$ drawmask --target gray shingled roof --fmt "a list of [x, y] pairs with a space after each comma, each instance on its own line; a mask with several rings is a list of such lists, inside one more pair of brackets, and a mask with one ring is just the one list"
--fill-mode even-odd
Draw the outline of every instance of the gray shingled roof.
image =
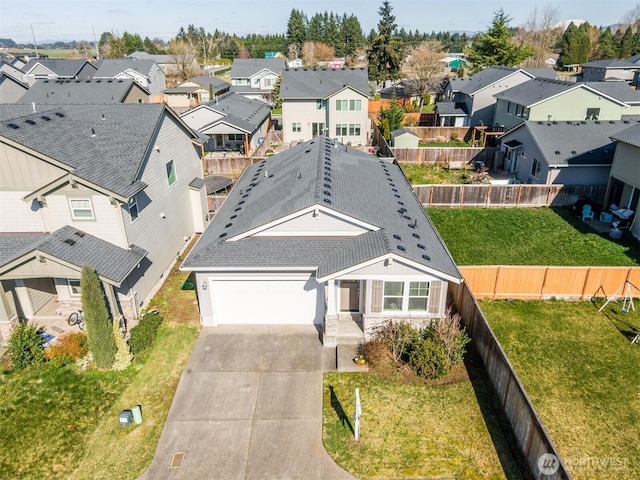
[[239, 59], [234, 59], [230, 73], [230, 78], [248, 78], [254, 75], [264, 69], [268, 70], [277, 75], [278, 74], [285, 69], [286, 63], [284, 58], [271, 58], [269, 59], [261, 58]]
[[602, 60], [598, 60], [583, 64], [582, 63], [582, 68], [631, 68], [636, 68], [639, 66], [627, 60], [611, 59], [604, 59]]
[[80, 59], [32, 59], [22, 69], [23, 72], [28, 73], [38, 63], [50, 70], [59, 77], [70, 78], [74, 78], [85, 65], [87, 63], [91, 63], [86, 60]]
[[40, 252], [81, 268], [85, 265], [89, 265], [102, 277], [119, 286], [147, 254], [146, 250], [133, 245], [127, 250], [74, 228], [70, 226], [65, 226], [50, 234], [0, 234], [0, 243], [2, 254], [0, 258], [0, 267], [26, 254]]
[[25, 92], [27, 91], [29, 87], [28, 84], [18, 79], [6, 71], [0, 71], [0, 84], [4, 81], [11, 81], [24, 88]]
[[39, 108], [37, 113], [33, 113], [30, 105], [0, 105], [0, 137], [6, 137], [65, 164], [73, 174], [128, 199], [146, 186], [135, 177], [151, 143], [155, 138], [157, 127], [165, 111], [164, 104], [107, 104], [101, 105], [80, 105], [46, 106]]
[[204, 88], [208, 89], [211, 84], [213, 87], [214, 93], [216, 94], [221, 91], [227, 90], [231, 85], [227, 82], [221, 79], [214, 76], [197, 76], [190, 79], [189, 81], [196, 83]]
[[516, 68], [499, 66], [491, 66], [478, 72], [471, 77], [466, 81], [458, 83], [459, 91], [467, 95], [471, 95], [482, 89], [487, 87], [518, 71]]
[[[613, 139], [636, 146], [636, 147], [640, 147], [640, 123], [636, 122], [627, 128], [616, 133], [611, 136]], [[640, 159], [637, 159], [639, 163]]]
[[400, 128], [395, 130], [390, 133], [391, 137], [396, 137], [405, 134], [409, 134], [418, 137], [420, 136], [413, 131], [407, 128], [403, 127]]
[[436, 107], [438, 115], [445, 116], [464, 116], [468, 115], [468, 111], [465, 103], [463, 102], [441, 101], [443, 102], [436, 102]]
[[176, 64], [176, 59], [172, 55], [152, 54], [145, 52], [138, 51], [130, 54], [128, 58], [140, 60], [150, 60], [158, 64]]
[[122, 80], [103, 80], [99, 79], [89, 80], [38, 80], [31, 87], [20, 99], [17, 103], [55, 104], [99, 104], [122, 103], [132, 88], [139, 88], [144, 94], [149, 95], [149, 91], [130, 79]]
[[366, 68], [347, 68], [343, 69], [286, 69], [282, 73], [280, 96], [283, 100], [304, 98], [309, 99], [325, 99], [348, 86], [353, 88], [364, 95], [369, 96], [368, 74]]
[[585, 82], [584, 84], [608, 96], [616, 99], [622, 102], [630, 104], [636, 103], [640, 103], [640, 90], [633, 90], [630, 85], [623, 81], [602, 81], [600, 82]]
[[597, 165], [608, 165], [612, 163], [615, 150], [611, 137], [628, 128], [632, 125], [631, 121], [551, 122], [545, 122], [525, 121], [524, 126], [529, 132], [550, 166]]
[[524, 68], [523, 70], [532, 75], [536, 78], [545, 78], [553, 80], [558, 78], [556, 73], [554, 69], [550, 67], [538, 67], [536, 68]]
[[[271, 108], [262, 101], [255, 99], [249, 99], [235, 92], [228, 92], [219, 96], [214, 100], [202, 106], [196, 107], [200, 113], [206, 109], [212, 110], [212, 115], [217, 119], [211, 120], [200, 117], [201, 123], [197, 125], [192, 122], [189, 117], [191, 111], [184, 112], [180, 117], [193, 128], [201, 131], [214, 125], [220, 123], [225, 123], [245, 132], [252, 133], [268, 118], [271, 112]], [[217, 112], [225, 117], [219, 119], [217, 114], [214, 115], [213, 112]]]
[[[333, 140], [326, 137], [319, 137], [287, 150], [247, 168], [197, 244], [183, 264], [184, 269], [206, 270], [278, 268], [317, 268], [322, 277], [386, 254], [394, 254], [455, 278], [461, 278], [460, 273], [426, 213], [414, 194], [399, 166], [340, 144], [335, 149]], [[249, 237], [231, 241], [226, 241], [289, 215], [315, 206], [339, 213], [374, 226], [374, 231], [350, 238], [302, 237], [289, 238]]]
[[93, 76], [97, 78], [114, 78], [118, 75], [128, 70], [133, 70], [148, 77], [150, 74], [153, 67], [156, 62], [151, 59], [119, 58], [106, 58], [99, 60], [96, 64], [98, 70]]

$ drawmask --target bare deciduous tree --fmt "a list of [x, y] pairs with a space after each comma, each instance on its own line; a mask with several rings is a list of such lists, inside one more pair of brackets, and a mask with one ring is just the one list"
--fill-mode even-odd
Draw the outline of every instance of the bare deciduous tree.
[[541, 9], [536, 6], [530, 13], [525, 24], [519, 33], [520, 40], [525, 44], [531, 47], [535, 53], [528, 61], [526, 66], [541, 67], [545, 66], [545, 61], [548, 56], [557, 52], [555, 48], [563, 31], [559, 25], [560, 11], [558, 7], [548, 4]]
[[415, 47], [408, 53], [406, 61], [403, 65], [403, 76], [411, 81], [416, 91], [420, 96], [419, 111], [421, 111], [425, 95], [437, 87], [437, 85], [444, 73], [444, 68], [440, 61], [443, 54], [443, 47], [440, 41], [433, 40], [427, 40]]
[[197, 74], [197, 68], [194, 66], [197, 65], [196, 51], [195, 47], [184, 41], [174, 39], [169, 44], [168, 50], [175, 62], [179, 79], [183, 81]]

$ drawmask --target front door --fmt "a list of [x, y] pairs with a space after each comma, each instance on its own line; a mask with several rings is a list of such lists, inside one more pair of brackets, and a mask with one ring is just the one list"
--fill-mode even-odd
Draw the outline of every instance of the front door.
[[357, 280], [340, 280], [340, 312], [359, 312], [360, 306], [359, 297], [360, 299], [360, 282]]

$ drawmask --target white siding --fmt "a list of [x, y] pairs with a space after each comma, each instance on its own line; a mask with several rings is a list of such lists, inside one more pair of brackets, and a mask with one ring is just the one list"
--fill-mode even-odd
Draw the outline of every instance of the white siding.
[[353, 271], [341, 276], [340, 279], [372, 279], [377, 280], [381, 279], [390, 281], [399, 279], [410, 278], [413, 280], [428, 281], [438, 279], [434, 276], [431, 276], [420, 270], [394, 259], [390, 264], [386, 261], [381, 261]]
[[258, 233], [253, 236], [324, 236], [328, 235], [339, 236], [355, 236], [367, 232], [368, 230], [344, 219], [339, 218], [324, 211], [319, 211], [316, 217], [313, 212], [309, 212], [287, 221], [274, 226], [264, 231]]
[[43, 232], [46, 230], [42, 212], [37, 203], [38, 202], [26, 202], [21, 199], [31, 191], [0, 191], [0, 231], [5, 232]]
[[[304, 141], [312, 139], [312, 123], [324, 123], [328, 128], [328, 110], [316, 109], [316, 99], [309, 100], [284, 100], [282, 106], [283, 130], [284, 143], [301, 140]], [[293, 123], [299, 123], [301, 128], [301, 132], [293, 132]]]
[[[328, 136], [333, 138], [337, 137], [339, 141], [346, 144], [350, 142], [353, 145], [366, 145], [368, 136], [368, 98], [365, 96], [349, 88], [347, 88], [328, 99], [329, 121], [329, 125]], [[357, 111], [350, 111], [336, 110], [336, 100], [361, 100], [361, 110]], [[348, 135], [348, 130], [346, 136], [336, 134], [336, 124], [355, 124], [360, 125], [360, 135]]]

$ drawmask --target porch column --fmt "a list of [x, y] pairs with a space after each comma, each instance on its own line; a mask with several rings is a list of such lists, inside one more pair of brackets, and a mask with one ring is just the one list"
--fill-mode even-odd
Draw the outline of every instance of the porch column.
[[336, 281], [334, 280], [329, 280], [325, 286], [325, 293], [327, 306], [325, 316], [323, 338], [323, 345], [326, 347], [333, 347], [337, 346], [338, 322], [338, 315], [336, 309], [336, 287], [335, 289]]
[[114, 289], [112, 285], [102, 281], [102, 284], [108, 304], [111, 313], [112, 319], [116, 320], [121, 313], [118, 307], [117, 303]]
[[0, 346], [6, 346], [13, 327], [17, 322], [17, 316], [15, 306], [12, 298], [6, 291], [2, 281], [0, 281]]

